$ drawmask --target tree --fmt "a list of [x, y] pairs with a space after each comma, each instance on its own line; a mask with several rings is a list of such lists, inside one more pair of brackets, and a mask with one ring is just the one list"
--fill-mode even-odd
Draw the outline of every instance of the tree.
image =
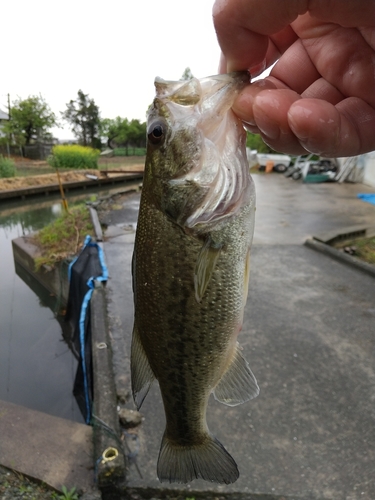
[[72, 131], [77, 138], [80, 144], [97, 148], [101, 148], [101, 142], [99, 138], [100, 115], [99, 108], [95, 103], [94, 99], [89, 98], [88, 94], [84, 94], [82, 90], [79, 90], [77, 100], [72, 100], [66, 105], [67, 109], [62, 114], [63, 118], [72, 126]]
[[126, 147], [126, 154], [128, 154], [128, 149], [130, 146], [137, 147], [145, 147], [146, 141], [146, 122], [141, 122], [137, 119], [133, 119], [129, 122], [127, 118], [116, 117], [116, 119], [102, 119], [100, 125], [100, 133], [102, 138], [107, 138], [107, 144], [109, 148], [122, 147]]
[[253, 150], [257, 150], [260, 153], [272, 153], [275, 151], [263, 142], [263, 140], [259, 134], [253, 134], [247, 131], [247, 135], [246, 146]]
[[3, 125], [3, 132], [12, 137], [16, 144], [21, 146], [28, 145], [33, 142], [42, 140], [51, 139], [51, 135], [48, 130], [54, 126], [58, 125], [56, 117], [42, 96], [30, 96], [26, 99], [16, 99], [12, 104], [10, 120]]
[[132, 119], [129, 124], [128, 137], [129, 141], [129, 145], [131, 145], [134, 147], [146, 147], [146, 133], [147, 125], [145, 122], [141, 123], [138, 119]]
[[106, 138], [107, 146], [113, 148], [121, 146], [125, 146], [128, 140], [128, 131], [129, 123], [126, 118], [122, 118], [118, 116], [114, 119], [110, 119], [106, 118], [100, 121], [100, 135], [102, 138]]

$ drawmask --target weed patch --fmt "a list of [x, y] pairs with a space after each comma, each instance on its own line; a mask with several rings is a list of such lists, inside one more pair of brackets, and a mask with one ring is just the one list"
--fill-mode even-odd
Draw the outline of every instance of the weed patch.
[[346, 248], [351, 249], [351, 254], [364, 261], [371, 264], [375, 264], [375, 236], [372, 237], [360, 238], [342, 243], [337, 247], [344, 249]]
[[14, 177], [16, 174], [16, 169], [13, 160], [6, 158], [1, 155], [0, 156], [0, 178], [7, 178]]
[[86, 205], [78, 205], [62, 215], [52, 223], [45, 227], [34, 236], [34, 240], [41, 251], [41, 256], [35, 259], [36, 271], [44, 265], [53, 267], [57, 263], [69, 257], [76, 255], [83, 244], [86, 235], [93, 235], [93, 227], [91, 221], [89, 212]]

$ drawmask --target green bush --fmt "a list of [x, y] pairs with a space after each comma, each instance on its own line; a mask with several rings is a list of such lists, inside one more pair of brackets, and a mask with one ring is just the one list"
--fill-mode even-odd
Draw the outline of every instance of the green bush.
[[14, 163], [11, 159], [6, 158], [1, 155], [0, 156], [0, 178], [5, 178], [14, 177], [16, 174], [16, 169]]
[[52, 155], [48, 158], [48, 162], [52, 167], [57, 168], [86, 169], [97, 169], [98, 167], [97, 161], [100, 154], [99, 150], [78, 145], [55, 145], [52, 150]]

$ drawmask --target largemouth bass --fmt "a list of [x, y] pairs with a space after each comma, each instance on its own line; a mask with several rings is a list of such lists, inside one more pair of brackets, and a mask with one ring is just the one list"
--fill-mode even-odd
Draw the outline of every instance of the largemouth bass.
[[206, 410], [211, 391], [216, 399], [230, 406], [240, 404], [258, 395], [259, 388], [248, 364], [242, 356], [237, 337], [242, 325], [248, 287], [250, 250], [254, 225], [255, 193], [246, 156], [244, 128], [231, 109], [235, 96], [249, 81], [248, 73], [234, 73], [187, 81], [172, 82], [156, 79], [156, 96], [148, 115], [148, 139], [146, 163], [133, 259], [133, 279], [135, 314], [131, 358], [132, 386], [134, 400], [139, 410], [154, 378], [159, 382], [166, 418], [166, 426], [158, 459], [157, 472], [160, 481], [187, 483], [196, 477], [219, 483], [232, 483], [240, 476], [235, 461], [207, 428]]

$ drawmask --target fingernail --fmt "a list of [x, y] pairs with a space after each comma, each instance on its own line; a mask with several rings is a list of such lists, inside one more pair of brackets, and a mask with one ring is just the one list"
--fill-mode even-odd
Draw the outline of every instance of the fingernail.
[[244, 120], [243, 122], [245, 126], [248, 125], [253, 127], [257, 125], [256, 124], [254, 120], [250, 120], [248, 118], [245, 122]]
[[277, 125], [263, 117], [262, 118], [261, 120], [257, 120], [257, 125], [261, 132], [268, 138], [272, 140], [278, 139], [280, 132], [278, 125]]
[[324, 153], [324, 151], [319, 146], [321, 145], [316, 145], [312, 144], [312, 141], [307, 139], [302, 140], [301, 138], [297, 137], [299, 142], [304, 149], [310, 153], [312, 153], [318, 155], [323, 155]]
[[264, 90], [255, 97], [253, 109], [254, 117], [258, 127], [265, 136], [271, 140], [279, 139], [280, 133], [280, 124], [272, 118], [276, 114], [277, 117], [277, 112], [280, 108], [280, 103], [278, 98], [273, 90]]
[[300, 141], [307, 141], [308, 137], [301, 134], [300, 120], [297, 119], [299, 115], [303, 114], [306, 119], [308, 119], [312, 113], [312, 111], [307, 109], [303, 106], [299, 106], [298, 103], [293, 105], [293, 113], [290, 109], [288, 112], [288, 119], [289, 125], [294, 134], [297, 136]]
[[260, 134], [259, 128], [257, 126], [253, 126], [249, 124], [245, 123], [243, 123], [244, 129], [253, 134]]
[[263, 60], [263, 61], [249, 68], [249, 72], [251, 76], [251, 80], [252, 79], [262, 74], [265, 70], [267, 66], [266, 61], [267, 60]]
[[323, 153], [321, 152], [318, 144], [314, 144], [314, 140], [305, 133], [302, 133], [300, 123], [294, 114], [297, 110], [298, 114], [303, 114], [305, 118], [309, 118], [313, 111], [307, 109], [302, 106], [294, 105], [293, 109], [294, 113], [288, 112], [288, 121], [291, 129], [294, 134], [303, 148], [310, 153], [319, 154]]

